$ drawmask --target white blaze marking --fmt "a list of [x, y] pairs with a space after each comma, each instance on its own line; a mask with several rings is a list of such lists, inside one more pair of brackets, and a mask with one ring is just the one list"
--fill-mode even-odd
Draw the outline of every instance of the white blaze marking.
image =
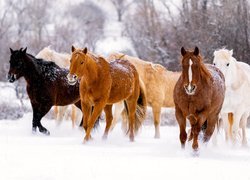
[[192, 68], [191, 67], [193, 63], [191, 59], [189, 59], [189, 66], [188, 73], [189, 83], [188, 88], [189, 92], [191, 89], [192, 75]]

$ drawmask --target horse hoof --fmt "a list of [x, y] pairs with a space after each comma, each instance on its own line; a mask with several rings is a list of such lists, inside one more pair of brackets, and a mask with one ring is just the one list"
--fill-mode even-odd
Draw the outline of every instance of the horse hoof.
[[37, 131], [35, 126], [34, 128], [33, 126], [32, 130], [32, 134], [36, 134]]
[[39, 129], [40, 133], [41, 133], [48, 136], [50, 135], [50, 132], [45, 128], [41, 128]]
[[130, 137], [130, 142], [134, 142], [134, 140], [135, 142], [134, 137]]
[[198, 144], [193, 144], [192, 147], [194, 151], [197, 151], [198, 149]]
[[83, 145], [84, 144], [90, 141], [91, 139], [92, 141], [92, 137], [91, 136], [87, 137], [89, 136], [85, 136], [83, 141]]
[[154, 138], [156, 139], [160, 139], [160, 135], [159, 134], [155, 134]]
[[184, 151], [185, 147], [185, 144], [181, 144], [181, 147]]
[[199, 154], [199, 149], [197, 148], [198, 149], [193, 149], [192, 156], [194, 157], [198, 157], [200, 153]]
[[105, 133], [102, 137], [103, 140], [107, 140], [108, 135], [106, 134]]

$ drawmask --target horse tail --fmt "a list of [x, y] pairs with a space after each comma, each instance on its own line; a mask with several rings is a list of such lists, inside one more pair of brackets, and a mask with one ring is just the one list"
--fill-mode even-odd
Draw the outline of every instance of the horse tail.
[[229, 134], [231, 138], [232, 136], [232, 128], [234, 121], [233, 113], [231, 111], [229, 114], [228, 112], [228, 116], [229, 128]]
[[[135, 122], [134, 126], [135, 134], [137, 134], [146, 116], [147, 103], [146, 99], [146, 95], [145, 86], [141, 79], [139, 79], [140, 89], [140, 93], [137, 102], [135, 116]], [[128, 102], [124, 101], [124, 109], [122, 112], [123, 121], [122, 128], [125, 133], [128, 134], [130, 129], [129, 129], [128, 125], [129, 119], [128, 121], [128, 116], [129, 112], [127, 103]]]
[[140, 91], [139, 97], [137, 101], [135, 122], [135, 133], [137, 133], [146, 117], [147, 104], [146, 97], [146, 93], [145, 86], [142, 80], [139, 77]]

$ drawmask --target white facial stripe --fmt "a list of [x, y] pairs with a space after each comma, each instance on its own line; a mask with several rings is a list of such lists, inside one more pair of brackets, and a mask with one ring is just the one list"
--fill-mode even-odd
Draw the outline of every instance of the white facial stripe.
[[193, 63], [191, 59], [189, 59], [189, 64], [188, 75], [189, 81], [188, 90], [191, 90], [192, 74], [192, 68], [191, 67]]

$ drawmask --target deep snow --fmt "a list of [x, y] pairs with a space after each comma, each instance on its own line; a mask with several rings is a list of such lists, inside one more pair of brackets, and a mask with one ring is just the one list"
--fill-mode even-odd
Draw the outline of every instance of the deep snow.
[[[106, 141], [101, 139], [105, 124], [106, 123], [102, 122], [100, 128], [92, 134], [94, 139], [90, 142], [86, 144], [82, 144], [84, 133], [77, 128], [72, 129], [70, 121], [63, 121], [59, 127], [54, 121], [46, 118], [42, 121], [43, 125], [50, 130], [51, 136], [35, 135], [31, 133], [31, 121], [32, 113], [28, 113], [21, 119], [16, 121], [10, 120], [6, 120], [0, 121], [0, 180], [46, 180], [83, 179], [87, 180], [98, 179], [106, 180], [107, 179], [131, 180], [148, 179], [162, 180], [171, 179], [207, 179], [211, 180], [222, 179], [228, 180], [243, 179], [250, 180], [250, 149], [238, 146], [232, 147], [224, 142], [222, 134], [218, 139], [218, 144], [215, 148], [210, 142], [206, 147], [202, 146], [198, 158], [192, 155], [191, 145], [189, 143], [185, 150], [181, 150], [178, 135], [179, 131], [176, 126], [161, 126], [161, 139], [153, 139], [154, 129], [153, 125], [145, 125], [133, 143], [129, 142], [129, 138], [124, 136], [119, 122]], [[248, 128], [248, 141], [250, 141], [249, 136], [250, 132]]]

